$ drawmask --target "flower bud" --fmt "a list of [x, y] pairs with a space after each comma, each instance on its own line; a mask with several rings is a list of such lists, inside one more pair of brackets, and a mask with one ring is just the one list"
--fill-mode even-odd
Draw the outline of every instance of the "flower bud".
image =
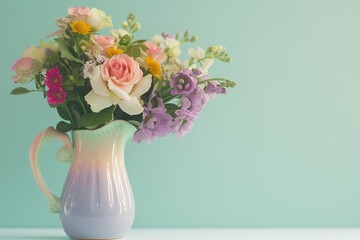
[[135, 30], [139, 30], [141, 27], [140, 23], [137, 22], [135, 25]]
[[194, 75], [198, 76], [202, 74], [202, 71], [201, 70], [197, 68], [193, 68], [192, 71]]
[[190, 40], [190, 42], [194, 42], [198, 40], [198, 37], [197, 36], [193, 36]]
[[212, 54], [215, 53], [217, 50], [218, 49], [216, 45], [214, 46], [209, 47], [208, 51], [210, 51], [208, 52]]
[[124, 28], [128, 28], [129, 25], [128, 24], [125, 20], [124, 22], [123, 20], [122, 25]]

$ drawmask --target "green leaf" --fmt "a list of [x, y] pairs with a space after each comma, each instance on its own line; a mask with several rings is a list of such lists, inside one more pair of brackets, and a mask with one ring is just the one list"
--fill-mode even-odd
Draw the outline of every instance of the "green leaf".
[[87, 128], [92, 127], [90, 128], [95, 127], [106, 124], [107, 123], [113, 120], [113, 115], [115, 107], [113, 106], [110, 107], [105, 109], [104, 109], [97, 113], [93, 113], [85, 114], [80, 118], [79, 124], [81, 127], [85, 127]]
[[64, 40], [58, 38], [54, 40], [58, 43], [59, 52], [60, 51], [63, 57], [71, 61], [73, 61], [78, 62], [83, 64], [84, 63], [83, 61], [76, 58], [73, 55], [70, 51]]
[[72, 124], [62, 121], [61, 121], [57, 124], [56, 128], [58, 131], [63, 132], [67, 132], [71, 130], [73, 130], [73, 128]]
[[140, 128], [141, 126], [141, 122], [134, 120], [129, 120], [128, 122], [135, 126], [136, 128]]
[[177, 106], [179, 108], [181, 107], [182, 103], [182, 98], [178, 97], [176, 98], [174, 98], [168, 101], [167, 102], [166, 107], [169, 103], [170, 107]]
[[176, 104], [172, 103], [168, 103], [170, 104], [165, 104], [165, 108], [168, 110], [177, 110], [181, 108], [181, 104], [180, 106]]
[[133, 44], [128, 47], [127, 51], [128, 55], [132, 56], [135, 60], [136, 58], [141, 56], [141, 50], [145, 52], [146, 52], [147, 49], [148, 51], [148, 47], [144, 46], [146, 45], [135, 43], [137, 44]]
[[83, 79], [78, 79], [75, 85], [78, 86], [84, 86], [85, 84], [85, 80]]
[[16, 95], [25, 94], [31, 92], [31, 91], [23, 87], [19, 87], [14, 89], [13, 89], [10, 94], [12, 95]]
[[131, 41], [131, 37], [127, 34], [121, 38], [119, 42], [120, 45], [124, 45], [127, 46], [130, 42]]
[[74, 88], [73, 85], [63, 85], [63, 88], [67, 91], [73, 91]]
[[148, 40], [141, 39], [139, 40], [133, 41], [132, 44], [137, 44], [146, 42]]
[[69, 120], [70, 121], [71, 119], [69, 114], [67, 110], [66, 111], [66, 106], [62, 105], [60, 105], [57, 107], [57, 111], [60, 117], [65, 120]]

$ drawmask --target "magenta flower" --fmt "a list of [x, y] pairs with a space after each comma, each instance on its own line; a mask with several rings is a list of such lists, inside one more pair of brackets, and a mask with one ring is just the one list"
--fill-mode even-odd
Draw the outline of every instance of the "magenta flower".
[[67, 93], [63, 88], [62, 86], [63, 82], [63, 77], [59, 70], [57, 66], [55, 67], [50, 69], [46, 71], [45, 75], [44, 80], [45, 85], [48, 87], [48, 91], [46, 92], [48, 103], [52, 106], [54, 106], [59, 105], [64, 103], [66, 99]]
[[50, 69], [46, 71], [45, 75], [44, 80], [45, 85], [50, 88], [54, 86], [62, 86], [63, 82], [63, 77], [59, 70], [57, 66], [55, 67]]
[[54, 85], [55, 86], [49, 87], [48, 91], [46, 91], [47, 100], [50, 105], [53, 106], [60, 105], [64, 103], [66, 99], [67, 95], [67, 92], [64, 90], [62, 86], [58, 86]]

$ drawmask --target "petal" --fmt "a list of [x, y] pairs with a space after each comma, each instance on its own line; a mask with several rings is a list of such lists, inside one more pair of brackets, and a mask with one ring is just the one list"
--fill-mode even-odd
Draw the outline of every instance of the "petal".
[[136, 98], [138, 97], [130, 96], [130, 100], [120, 100], [118, 103], [119, 107], [125, 112], [130, 115], [136, 115], [142, 113], [144, 109], [143, 108], [140, 104], [138, 99]]
[[92, 87], [94, 91], [97, 95], [105, 96], [109, 96], [109, 91], [107, 87], [106, 82], [101, 78], [100, 73], [100, 67], [102, 66], [97, 66], [95, 67], [94, 68], [92, 74], [90, 77], [90, 82]]
[[134, 86], [130, 94], [131, 96], [135, 96], [135, 97], [139, 98], [150, 89], [152, 81], [152, 77], [149, 73], [148, 75], [144, 77], [135, 85]]
[[124, 100], [130, 101], [128, 100], [130, 100], [130, 96], [123, 90], [118, 86], [116, 85], [110, 80], [109, 82], [108, 80], [108, 85], [109, 89], [113, 92], [119, 97]]
[[103, 96], [96, 94], [94, 90], [91, 90], [85, 97], [85, 99], [90, 106], [91, 106], [91, 110], [94, 112], [98, 112], [112, 105], [112, 101], [110, 97], [104, 96]]

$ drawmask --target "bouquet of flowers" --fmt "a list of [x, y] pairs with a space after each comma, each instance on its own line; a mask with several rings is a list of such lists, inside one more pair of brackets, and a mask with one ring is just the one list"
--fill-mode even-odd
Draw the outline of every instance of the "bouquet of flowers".
[[56, 129], [63, 132], [82, 129], [96, 129], [114, 120], [121, 119], [129, 122], [137, 127], [133, 140], [137, 142], [145, 141], [149, 142], [156, 136], [164, 136], [170, 133], [176, 133], [181, 136], [190, 131], [194, 122], [208, 100], [217, 94], [225, 94], [227, 89], [237, 85], [232, 81], [221, 78], [211, 78], [208, 74], [209, 67], [213, 64], [215, 59], [225, 62], [232, 62], [224, 47], [217, 45], [209, 47], [205, 50], [198, 48], [192, 48], [188, 50], [189, 59], [183, 62], [179, 58], [182, 44], [196, 41], [197, 37], [192, 35], [187, 31], [182, 35], [178, 34], [174, 35], [168, 34], [156, 35], [150, 40], [135, 40], [134, 35], [141, 27], [134, 14], [130, 14], [122, 24], [123, 29], [111, 29], [109, 35], [98, 35], [99, 30], [113, 26], [111, 16], [107, 16], [103, 11], [95, 8], [81, 7], [70, 7], [66, 17], [58, 18], [56, 22], [58, 29], [47, 37], [55, 36], [54, 40], [49, 42], [40, 42], [40, 47], [33, 46], [26, 49], [19, 60], [15, 62], [12, 68], [16, 74], [13, 78], [14, 83], [28, 83], [33, 80], [36, 88], [32, 90], [22, 87], [15, 88], [10, 94], [23, 94], [31, 92], [42, 92], [51, 108], [55, 108], [62, 119], [57, 125]]

